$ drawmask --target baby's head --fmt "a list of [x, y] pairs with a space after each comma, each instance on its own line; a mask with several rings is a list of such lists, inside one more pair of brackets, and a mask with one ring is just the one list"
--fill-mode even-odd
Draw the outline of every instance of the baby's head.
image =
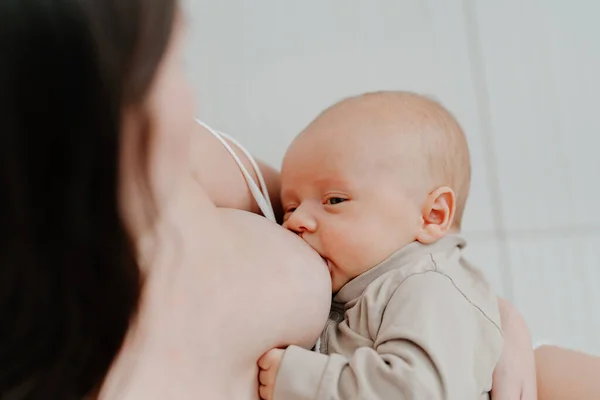
[[326, 259], [332, 276], [333, 292], [337, 291], [350, 280], [370, 269], [404, 246], [414, 241], [433, 243], [451, 231], [459, 230], [470, 182], [470, 163], [467, 143], [461, 128], [452, 115], [437, 102], [415, 94], [403, 92], [376, 92], [346, 99], [324, 111], [294, 141], [286, 153], [282, 168], [282, 202], [285, 212], [284, 227], [297, 233]]

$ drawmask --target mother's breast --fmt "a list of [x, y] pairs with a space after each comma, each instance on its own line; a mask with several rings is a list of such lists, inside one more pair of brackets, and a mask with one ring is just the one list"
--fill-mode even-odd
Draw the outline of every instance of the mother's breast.
[[235, 297], [240, 300], [239, 309], [240, 329], [244, 329], [250, 335], [256, 335], [253, 339], [261, 353], [273, 347], [295, 344], [310, 347], [315, 343], [327, 319], [331, 298], [331, 283], [328, 269], [320, 256], [296, 235], [259, 216], [240, 211], [230, 210], [221, 210], [223, 218], [232, 231], [231, 243], [239, 261], [236, 275], [231, 283], [237, 293]]

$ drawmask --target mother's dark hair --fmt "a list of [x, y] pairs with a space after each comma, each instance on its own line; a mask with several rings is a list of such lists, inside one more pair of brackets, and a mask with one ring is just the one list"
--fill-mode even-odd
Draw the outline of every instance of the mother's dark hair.
[[[138, 266], [134, 241], [120, 213], [119, 193], [121, 130], [125, 109], [142, 111], [144, 102], [170, 38], [177, 9], [176, 0], [1, 0], [0, 9], [0, 398], [62, 399], [95, 396], [121, 347], [140, 300], [142, 277]], [[141, 178], [145, 177], [149, 135], [148, 125], [137, 134], [139, 156], [137, 162]]]

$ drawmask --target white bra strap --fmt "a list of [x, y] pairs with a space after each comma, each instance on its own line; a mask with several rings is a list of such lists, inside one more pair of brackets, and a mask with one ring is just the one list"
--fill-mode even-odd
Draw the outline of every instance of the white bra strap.
[[[249, 152], [235, 139], [221, 132], [215, 130], [197, 118], [196, 122], [202, 126], [217, 138], [228, 151], [235, 161], [241, 171], [254, 198], [264, 216], [271, 221], [276, 222], [276, 220], [266, 184], [262, 174], [256, 162]], [[258, 179], [260, 187], [259, 188], [246, 168], [234, 150], [224, 138], [228, 140], [238, 147], [248, 159]]]

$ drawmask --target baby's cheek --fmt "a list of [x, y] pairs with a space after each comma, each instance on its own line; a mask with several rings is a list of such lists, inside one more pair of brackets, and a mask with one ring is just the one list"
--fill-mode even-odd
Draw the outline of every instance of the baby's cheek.
[[352, 259], [356, 261], [359, 264], [363, 264], [372, 258], [371, 255], [378, 244], [378, 240], [375, 236], [365, 235], [364, 231], [359, 229], [354, 231], [350, 231], [346, 233], [348, 237], [345, 245], [347, 254], [351, 255]]
[[360, 256], [360, 249], [357, 249], [357, 246], [361, 246], [360, 242], [356, 240], [356, 236], [352, 229], [339, 229], [334, 232], [330, 232], [321, 236], [324, 247], [327, 251], [329, 257], [341, 264], [340, 267], [344, 267], [345, 270], [353, 264], [352, 260], [356, 260], [356, 257]]

